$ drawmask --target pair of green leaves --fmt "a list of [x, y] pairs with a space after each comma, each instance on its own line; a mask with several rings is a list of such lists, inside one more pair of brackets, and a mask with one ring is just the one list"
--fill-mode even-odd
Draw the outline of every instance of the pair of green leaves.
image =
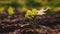
[[31, 11], [32, 10], [27, 10], [26, 15], [25, 13], [25, 17], [30, 19], [35, 17], [36, 14], [37, 16], [37, 11], [38, 10], [34, 9]]

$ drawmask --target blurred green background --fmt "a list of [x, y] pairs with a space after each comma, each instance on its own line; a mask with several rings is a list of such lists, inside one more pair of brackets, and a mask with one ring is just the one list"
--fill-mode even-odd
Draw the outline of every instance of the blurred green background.
[[20, 11], [24, 11], [29, 9], [36, 8], [36, 9], [39, 8], [45, 7], [50, 9], [56, 11], [60, 10], [60, 0], [0, 0], [0, 7], [5, 7], [5, 8], [9, 6], [11, 6], [18, 9]]

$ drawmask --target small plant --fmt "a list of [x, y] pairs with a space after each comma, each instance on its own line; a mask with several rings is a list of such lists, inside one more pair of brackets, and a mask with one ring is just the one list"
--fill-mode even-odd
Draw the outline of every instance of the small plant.
[[27, 11], [25, 15], [26, 18], [32, 19], [36, 16], [34, 15], [37, 15], [37, 11], [38, 10], [34, 9], [31, 11], [32, 10], [27, 10]]
[[14, 8], [10, 7], [9, 6], [8, 13], [9, 15], [13, 15], [14, 13]]

